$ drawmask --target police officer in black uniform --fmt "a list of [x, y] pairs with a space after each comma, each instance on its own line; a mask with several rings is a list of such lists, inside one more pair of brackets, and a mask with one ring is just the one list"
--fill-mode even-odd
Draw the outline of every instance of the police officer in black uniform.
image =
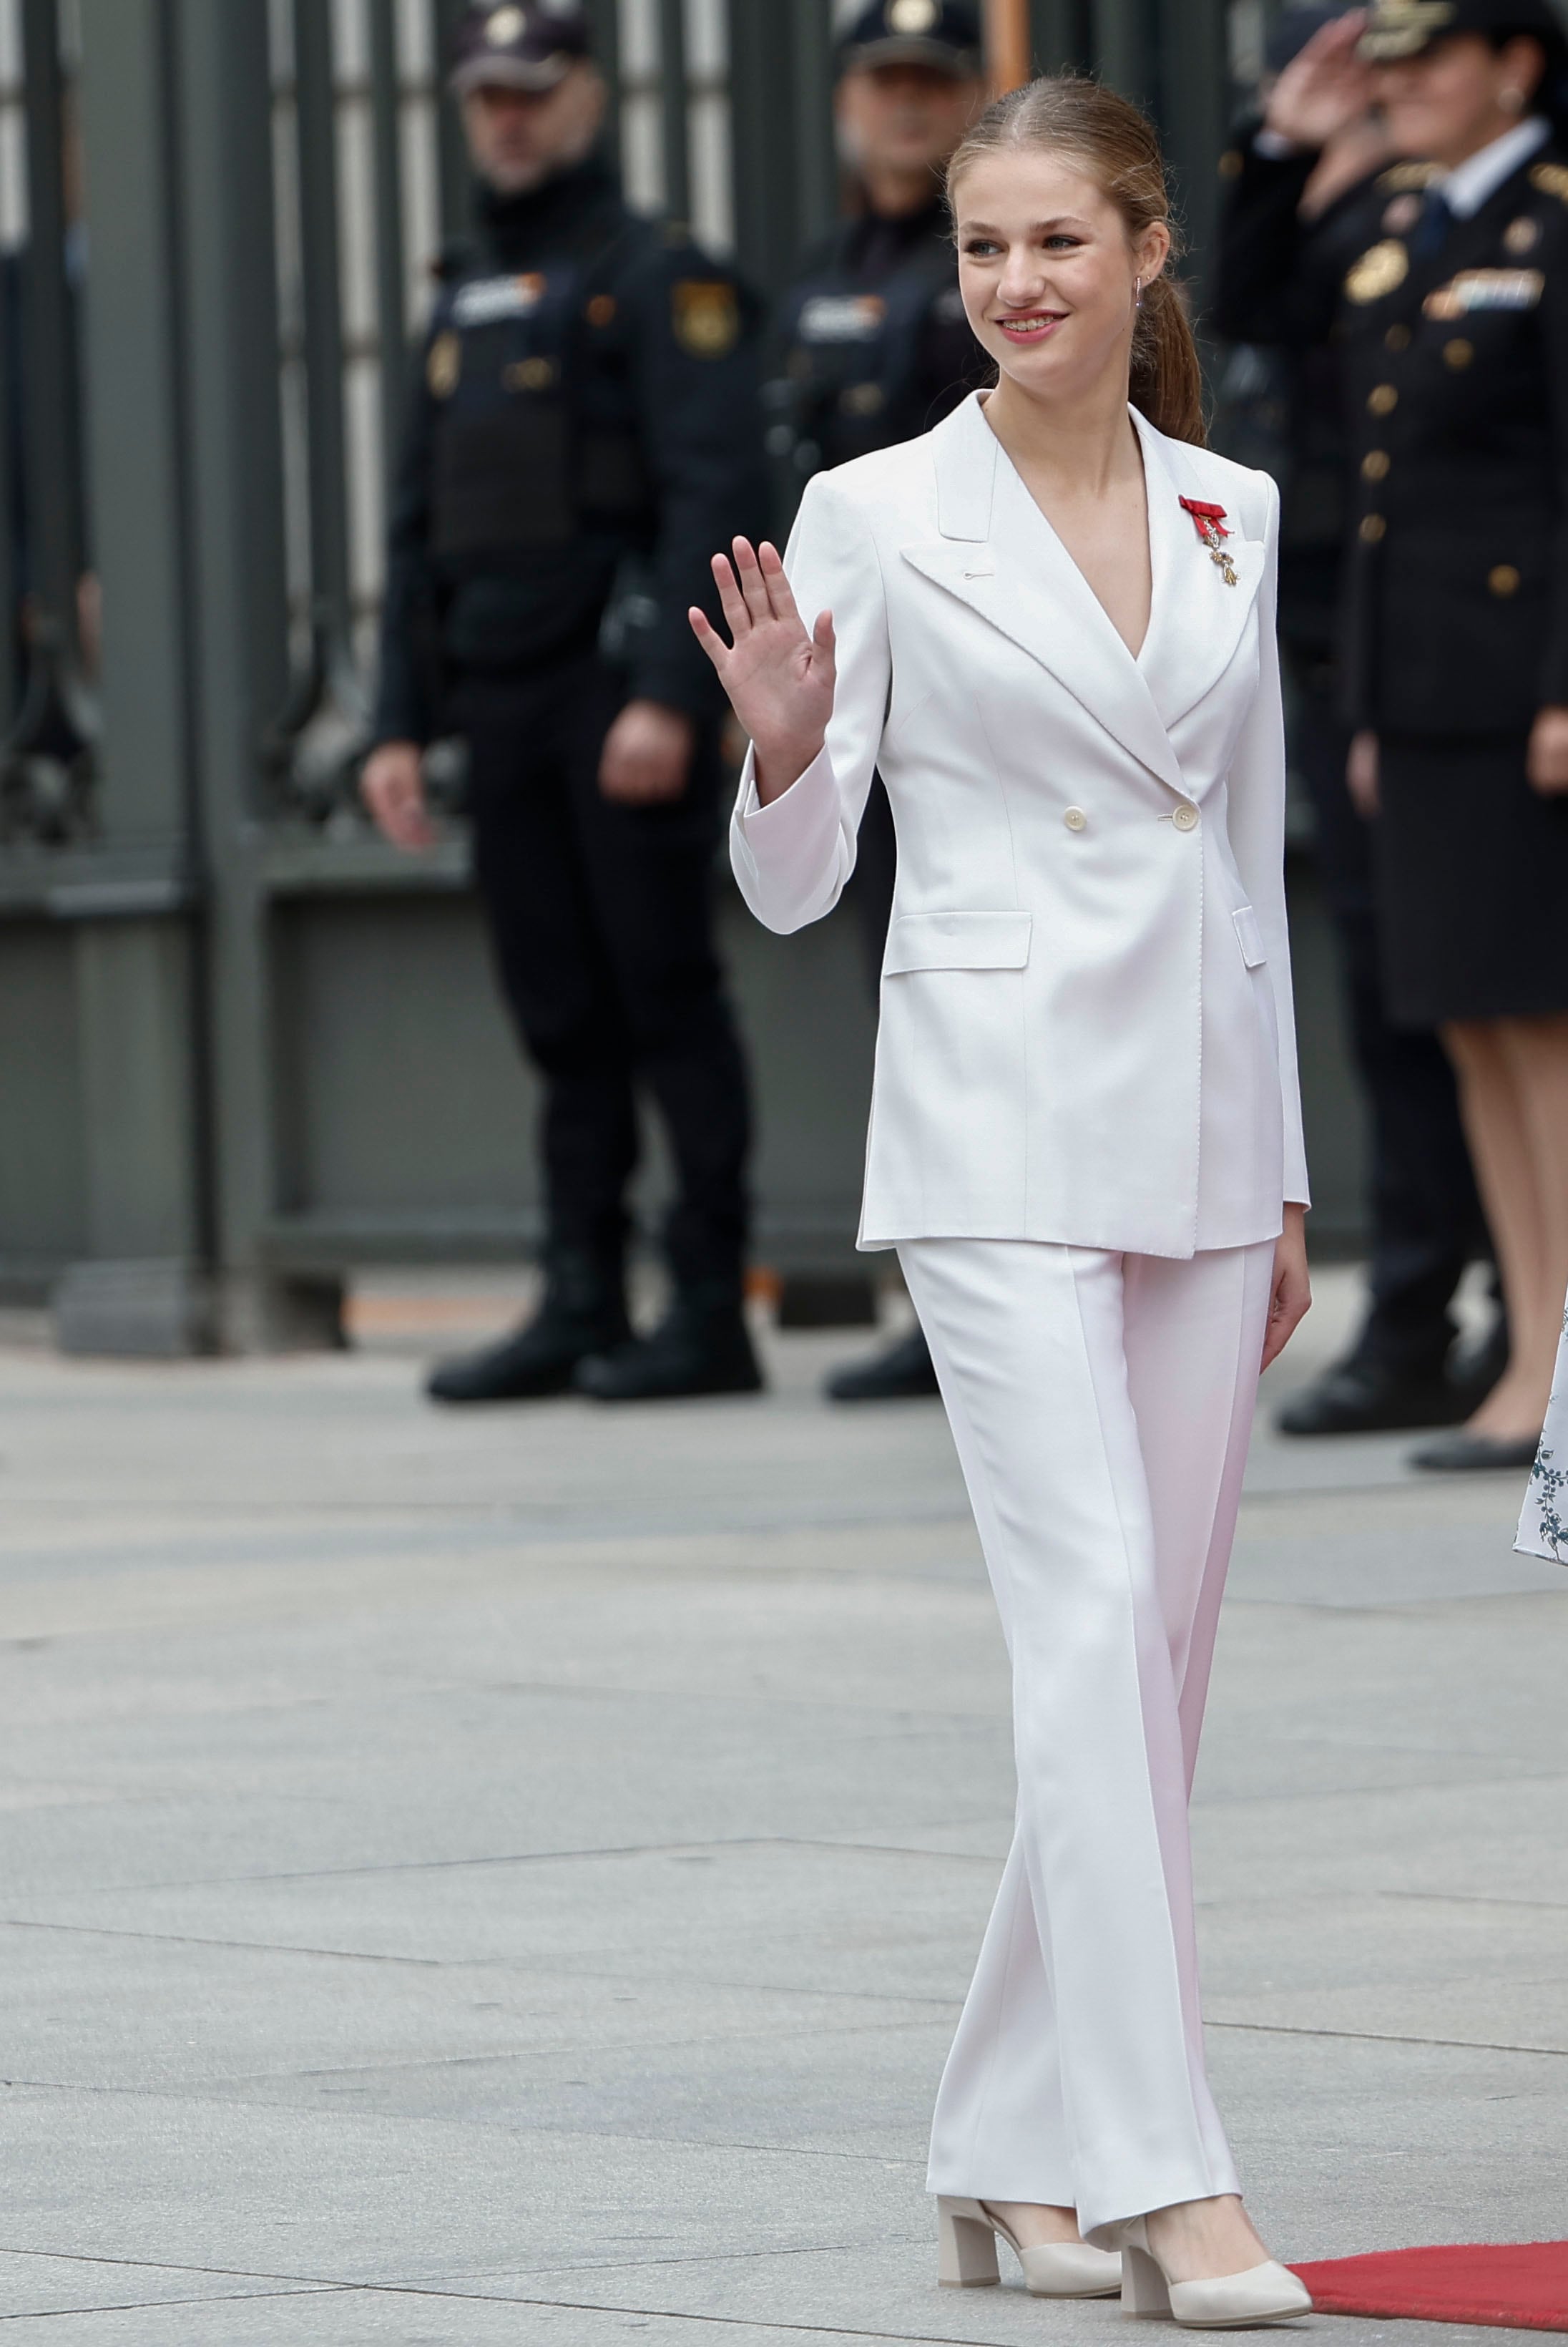
[[[983, 103], [983, 35], [975, 0], [873, 0], [859, 8], [840, 36], [835, 113], [840, 152], [857, 186], [859, 209], [812, 253], [777, 312], [765, 400], [780, 521], [786, 524], [810, 475], [932, 429], [983, 377], [984, 362], [964, 317], [942, 169]], [[873, 991], [878, 987], [892, 899], [896, 856], [891, 810], [880, 783], [874, 784], [861, 825], [850, 897], [860, 921]], [[919, 1328], [887, 1351], [830, 1379], [827, 1391], [837, 1400], [884, 1399], [935, 1394], [938, 1385]]]
[[[1563, 1166], [1568, 1149], [1568, 41], [1547, 0], [1378, 0], [1364, 16], [1325, 28], [1274, 91], [1262, 163], [1278, 176], [1271, 203], [1260, 187], [1255, 227], [1260, 268], [1275, 281], [1282, 332], [1309, 342], [1331, 333], [1341, 352], [1357, 487], [1339, 662], [1353, 796], [1372, 823], [1382, 984], [1394, 1021], [1439, 1030], [1461, 1076], [1467, 1131], [1497, 1245], [1510, 1318], [1510, 1364], [1471, 1425], [1416, 1452], [1416, 1464], [1446, 1471], [1528, 1466], [1550, 1385], [1557, 1329]], [[1373, 100], [1410, 168], [1371, 191], [1355, 220], [1354, 254], [1316, 250], [1291, 199], [1337, 119]]]
[[[479, 181], [474, 240], [444, 261], [392, 513], [379, 702], [363, 794], [383, 832], [408, 849], [429, 842], [419, 753], [443, 733], [467, 738], [474, 867], [504, 993], [545, 1086], [545, 1291], [539, 1314], [503, 1344], [437, 1367], [429, 1391], [446, 1403], [526, 1398], [575, 1388], [603, 1400], [755, 1389], [761, 1382], [741, 1312], [748, 1122], [747, 1079], [711, 939], [710, 894], [721, 804], [716, 686], [687, 622], [687, 606], [714, 602], [709, 557], [766, 510], [758, 367], [760, 323], [745, 291], [677, 228], [634, 216], [597, 150], [606, 99], [581, 0], [519, 0], [472, 9], [459, 29], [453, 78]], [[650, 1094], [668, 1133], [677, 1189], [664, 1234], [675, 1300], [650, 1337], [633, 1338], [625, 1304], [626, 1191], [637, 1156], [636, 1094]]]
[[[1425, 167], [1392, 158], [1376, 114], [1355, 116], [1306, 158], [1268, 134], [1261, 112], [1243, 120], [1220, 163], [1224, 194], [1208, 320], [1237, 346], [1220, 395], [1226, 453], [1277, 472], [1282, 492], [1278, 633], [1293, 684], [1291, 756], [1308, 790], [1316, 819], [1316, 866], [1339, 947], [1352, 1047], [1370, 1116], [1369, 1309], [1348, 1353], [1282, 1405], [1277, 1421], [1285, 1433], [1312, 1435], [1448, 1424], [1467, 1417], [1496, 1381], [1506, 1356], [1506, 1330], [1473, 1354], [1456, 1354], [1452, 1301], [1468, 1263], [1489, 1248], [1449, 1061], [1433, 1032], [1393, 1026], [1383, 1002], [1369, 830], [1350, 802], [1346, 775], [1351, 733], [1341, 706], [1335, 664], [1346, 535], [1357, 494], [1336, 339], [1280, 349], [1275, 338], [1297, 323], [1293, 277], [1281, 278], [1276, 212], [1288, 208], [1313, 277], [1337, 285], [1367, 245], [1367, 220], [1425, 184]], [[1309, 4], [1288, 7], [1271, 36], [1266, 66], [1272, 82], [1342, 8]]]

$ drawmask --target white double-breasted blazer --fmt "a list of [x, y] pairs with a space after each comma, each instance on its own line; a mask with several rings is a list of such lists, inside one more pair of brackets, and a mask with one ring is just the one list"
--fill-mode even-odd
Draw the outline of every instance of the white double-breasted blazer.
[[[942, 1235], [1039, 1240], [1179, 1258], [1277, 1236], [1285, 1201], [1307, 1202], [1283, 883], [1285, 764], [1275, 620], [1278, 499], [1269, 477], [1163, 436], [1136, 414], [1146, 481], [1154, 589], [1149, 632], [1135, 660], [1000, 446], [977, 395], [929, 435], [819, 476], [809, 486], [785, 560], [807, 626], [826, 608], [837, 626], [839, 682], [824, 752], [782, 795], [761, 807], [748, 759], [730, 835], [741, 892], [768, 927], [788, 933], [828, 912], [845, 887], [874, 770], [885, 779], [897, 826], [897, 884], [883, 974], [860, 1246]], [[1225, 507], [1233, 586], [1202, 541], [1183, 495]]]

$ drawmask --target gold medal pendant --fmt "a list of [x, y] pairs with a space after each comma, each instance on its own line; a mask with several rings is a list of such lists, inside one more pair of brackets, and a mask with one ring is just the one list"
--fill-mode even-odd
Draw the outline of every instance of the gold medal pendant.
[[1208, 551], [1211, 559], [1220, 570], [1227, 588], [1238, 585], [1237, 574], [1225, 542], [1230, 534], [1226, 526], [1226, 509], [1221, 506], [1182, 497], [1179, 502], [1192, 518], [1201, 542]]

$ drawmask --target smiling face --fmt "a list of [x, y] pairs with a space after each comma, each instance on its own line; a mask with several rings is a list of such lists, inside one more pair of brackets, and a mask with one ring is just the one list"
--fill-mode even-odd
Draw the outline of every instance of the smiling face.
[[1138, 278], [1147, 286], [1164, 267], [1172, 245], [1168, 225], [1156, 221], [1134, 242], [1118, 208], [1089, 176], [1047, 148], [1011, 148], [982, 154], [966, 166], [953, 190], [962, 293], [970, 325], [1003, 375], [1032, 396], [1054, 401], [1083, 396], [1112, 372], [1129, 372]]

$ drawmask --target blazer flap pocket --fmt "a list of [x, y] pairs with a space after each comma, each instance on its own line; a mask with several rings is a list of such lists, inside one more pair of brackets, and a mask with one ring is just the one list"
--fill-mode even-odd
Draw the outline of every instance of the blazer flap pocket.
[[1267, 955], [1260, 927], [1254, 907], [1244, 906], [1235, 909], [1232, 916], [1244, 959], [1250, 969], [1266, 964]]
[[939, 912], [904, 915], [892, 921], [883, 969], [886, 975], [947, 969], [1018, 969], [1028, 966], [1033, 917], [1027, 912], [1013, 910]]

